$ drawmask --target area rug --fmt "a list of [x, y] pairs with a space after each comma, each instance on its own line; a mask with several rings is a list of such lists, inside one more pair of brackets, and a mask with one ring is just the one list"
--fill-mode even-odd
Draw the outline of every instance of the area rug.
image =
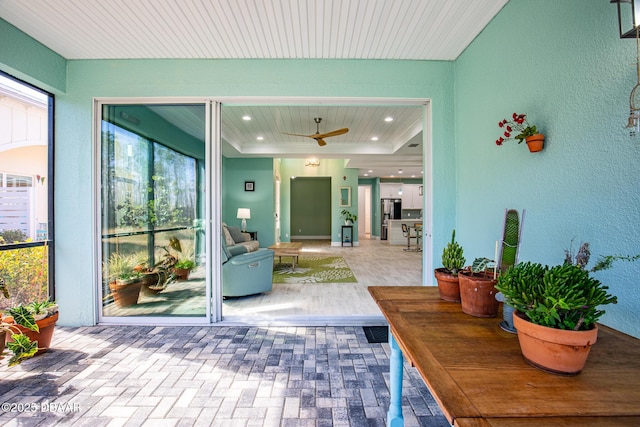
[[[297, 283], [301, 284], [308, 283], [358, 283], [355, 276], [343, 258], [338, 256], [323, 256], [305, 255], [299, 257], [295, 270], [292, 270], [292, 262], [274, 263], [273, 283]], [[286, 260], [291, 260], [287, 257], [282, 257]], [[274, 260], [278, 260], [277, 256]]]

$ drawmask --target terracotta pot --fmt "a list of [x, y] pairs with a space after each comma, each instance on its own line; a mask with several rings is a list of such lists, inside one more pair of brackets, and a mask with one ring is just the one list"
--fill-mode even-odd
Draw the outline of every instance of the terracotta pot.
[[568, 376], [578, 375], [583, 369], [592, 345], [596, 342], [598, 331], [597, 326], [587, 331], [579, 331], [556, 329], [538, 325], [526, 320], [525, 314], [515, 311], [514, 316], [514, 325], [518, 332], [518, 337], [522, 353], [526, 361], [531, 365], [537, 368], [550, 373]]
[[545, 136], [542, 134], [536, 134], [529, 137], [526, 137], [525, 140], [530, 151], [531, 152], [538, 152], [542, 150], [543, 149]]
[[5, 348], [6, 337], [7, 333], [6, 331], [2, 331], [1, 333], [0, 331], [0, 354], [2, 354], [4, 352]]
[[128, 307], [137, 303], [140, 292], [143, 282], [143, 280], [138, 280], [131, 283], [110, 282], [109, 287], [113, 295], [115, 304], [120, 308]]
[[461, 303], [461, 307], [463, 312], [472, 316], [479, 317], [496, 317], [499, 309], [499, 303], [495, 297], [498, 291], [494, 288], [497, 281], [493, 279], [493, 274], [483, 273], [473, 273], [467, 271], [459, 273], [459, 280]]
[[[15, 325], [20, 331], [32, 341], [38, 341], [38, 346], [39, 350], [37, 351], [36, 355], [46, 352], [50, 347], [55, 325], [59, 316], [57, 312], [51, 316], [35, 321], [39, 328], [39, 332], [32, 331], [20, 325]], [[12, 342], [11, 334], [7, 334], [6, 338], [6, 342]]]
[[459, 280], [458, 275], [453, 275], [448, 273], [446, 269], [442, 268], [434, 269], [434, 275], [437, 281], [440, 298], [446, 301], [455, 302], [460, 302], [460, 293]]
[[178, 268], [174, 268], [174, 273], [176, 274], [177, 280], [184, 281], [188, 279], [191, 270], [189, 269]]

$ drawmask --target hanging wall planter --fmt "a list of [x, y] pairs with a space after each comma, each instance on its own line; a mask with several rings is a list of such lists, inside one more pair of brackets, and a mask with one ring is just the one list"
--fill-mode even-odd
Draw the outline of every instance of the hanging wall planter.
[[525, 140], [530, 151], [531, 152], [538, 152], [542, 150], [544, 145], [544, 141], [545, 137], [544, 134], [536, 134], [525, 138]]

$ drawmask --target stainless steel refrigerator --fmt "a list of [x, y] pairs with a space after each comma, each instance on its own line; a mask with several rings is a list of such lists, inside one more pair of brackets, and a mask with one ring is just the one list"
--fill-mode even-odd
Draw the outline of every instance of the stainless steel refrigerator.
[[380, 200], [381, 204], [381, 240], [388, 240], [388, 220], [401, 219], [402, 212], [401, 205], [401, 199], [397, 198], [384, 198]]

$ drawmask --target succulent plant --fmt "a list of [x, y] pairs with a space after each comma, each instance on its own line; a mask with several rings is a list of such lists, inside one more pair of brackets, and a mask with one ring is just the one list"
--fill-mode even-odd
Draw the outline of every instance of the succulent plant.
[[443, 251], [442, 258], [443, 267], [447, 270], [450, 274], [457, 275], [459, 270], [463, 268], [466, 261], [463, 255], [463, 249], [455, 240], [455, 229], [453, 229], [451, 242], [447, 244]]

